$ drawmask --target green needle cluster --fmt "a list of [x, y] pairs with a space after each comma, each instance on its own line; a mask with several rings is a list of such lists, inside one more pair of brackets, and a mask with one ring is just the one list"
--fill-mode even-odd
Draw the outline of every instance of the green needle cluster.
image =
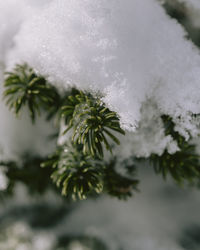
[[62, 195], [66, 196], [74, 200], [81, 199], [81, 200], [85, 199], [90, 195], [99, 194], [103, 192], [120, 199], [125, 199], [132, 195], [132, 190], [137, 190], [138, 181], [132, 178], [130, 178], [120, 175], [115, 169], [115, 160], [111, 161], [107, 163], [100, 158], [89, 155], [84, 155], [81, 145], [65, 144], [57, 149], [57, 151], [44, 162], [41, 165], [41, 167], [53, 167], [53, 172], [51, 176], [53, 181], [62, 191]]
[[55, 88], [48, 84], [44, 77], [35, 75], [37, 74], [32, 69], [26, 64], [21, 65], [17, 65], [12, 72], [5, 72], [5, 80], [4, 87], [5, 85], [4, 97], [9, 108], [15, 112], [17, 116], [21, 110], [23, 106], [27, 106], [29, 110], [32, 121], [35, 121], [36, 114], [40, 114], [41, 109], [51, 109], [55, 104], [59, 96]]
[[56, 152], [46, 161], [41, 165], [42, 167], [53, 166], [54, 170], [51, 176], [53, 181], [62, 191], [62, 195], [67, 196], [71, 196], [73, 200], [81, 199], [85, 199], [88, 195], [92, 193], [92, 192], [101, 193], [103, 188], [102, 183], [102, 170], [103, 166], [101, 160], [95, 159], [89, 155], [85, 156], [82, 152], [81, 146], [72, 146], [65, 145], [58, 148]]
[[117, 144], [121, 144], [113, 132], [116, 132], [124, 135], [126, 133], [120, 127], [119, 119], [116, 113], [109, 110], [99, 98], [95, 98], [91, 95], [80, 91], [74, 91], [73, 94], [68, 97], [66, 103], [62, 108], [62, 115], [65, 119], [67, 127], [65, 133], [72, 128], [73, 129], [72, 142], [75, 144], [83, 145], [83, 150], [84, 154], [89, 154], [95, 156], [103, 157], [103, 144], [107, 150], [111, 152], [111, 141]]
[[164, 115], [162, 119], [164, 123], [166, 135], [171, 135], [178, 145], [180, 150], [173, 154], [170, 154], [165, 150], [163, 154], [160, 156], [154, 154], [150, 156], [150, 161], [153, 165], [156, 173], [161, 173], [165, 179], [169, 173], [175, 181], [180, 185], [181, 185], [186, 181], [192, 184], [199, 182], [200, 178], [200, 167], [199, 156], [195, 150], [195, 145], [192, 145], [190, 141], [186, 141], [184, 137], [180, 135], [175, 129], [174, 131], [175, 125], [171, 117]]
[[195, 146], [186, 144], [184, 148], [174, 154], [170, 154], [166, 151], [160, 156], [156, 155], [152, 155], [151, 158], [151, 162], [153, 163], [154, 167], [156, 173], [161, 173], [164, 178], [166, 178], [168, 174], [170, 174], [176, 182], [180, 185], [184, 183], [184, 181], [187, 181], [192, 184], [199, 181], [200, 177], [200, 172], [199, 155], [195, 154]]
[[130, 197], [132, 196], [132, 192], [133, 190], [137, 191], [137, 187], [139, 183], [139, 181], [134, 178], [135, 176], [135, 168], [136, 167], [132, 166], [132, 171], [131, 176], [127, 174], [128, 175], [124, 176], [118, 173], [115, 168], [116, 164], [115, 160], [112, 160], [107, 166], [105, 169], [104, 174], [104, 191], [110, 195], [111, 196], [119, 198], [117, 199], [121, 199], [125, 200]]

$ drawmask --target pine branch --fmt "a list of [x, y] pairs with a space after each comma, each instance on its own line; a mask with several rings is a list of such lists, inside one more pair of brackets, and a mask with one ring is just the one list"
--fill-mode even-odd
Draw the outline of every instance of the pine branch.
[[84, 154], [89, 154], [93, 156], [98, 155], [98, 157], [103, 157], [103, 144], [107, 150], [111, 152], [112, 151], [111, 147], [110, 140], [117, 144], [121, 144], [117, 138], [112, 132], [116, 132], [124, 135], [126, 133], [120, 127], [119, 119], [116, 113], [111, 111], [103, 104], [99, 98], [95, 98], [91, 95], [81, 91], [73, 90], [71, 95], [67, 98], [65, 105], [62, 108], [62, 116], [65, 120], [67, 127], [65, 133], [72, 128], [73, 130], [72, 142], [75, 144], [83, 144], [83, 150]]
[[75, 144], [83, 144], [83, 152], [86, 154], [90, 154], [93, 156], [97, 155], [103, 158], [104, 145], [107, 151], [112, 152], [111, 141], [117, 144], [121, 144], [115, 135], [116, 133], [125, 134], [125, 132], [120, 127], [119, 119], [116, 113], [111, 111], [104, 105], [99, 97], [94, 97], [90, 94], [74, 89], [73, 88], [70, 94], [65, 93], [63, 98], [58, 94], [57, 90], [46, 81], [44, 77], [36, 75], [33, 69], [26, 64], [16, 66], [13, 71], [5, 73], [6, 76], [4, 85], [6, 89], [4, 92], [4, 97], [8, 106], [12, 110], [18, 115], [23, 107], [27, 105], [33, 122], [35, 121], [36, 114], [40, 114], [42, 108], [48, 113], [47, 119], [51, 119], [55, 114], [61, 113], [62, 118], [63, 117], [68, 128], [65, 133], [72, 128], [73, 132], [72, 142]]
[[97, 158], [95, 159], [88, 155], [83, 154], [82, 147], [81, 145], [65, 145], [57, 149], [56, 153], [49, 157], [49, 159], [40, 166], [43, 167], [53, 167], [54, 169], [53, 173], [52, 173], [51, 177], [53, 181], [57, 186], [61, 188], [62, 192], [62, 195], [70, 197], [74, 200], [80, 199], [84, 199], [90, 194], [94, 192], [98, 193], [98, 194], [102, 192], [102, 171], [104, 167], [101, 161]]
[[[103, 183], [104, 181], [104, 192], [108, 193], [111, 196], [119, 198], [117, 199], [121, 199], [125, 200], [130, 197], [132, 196], [133, 189], [134, 191], [138, 191], [137, 187], [139, 182], [139, 181], [134, 178], [129, 177], [120, 175], [115, 169], [116, 164], [116, 160], [114, 159], [109, 163], [105, 169], [104, 174]], [[131, 175], [134, 177], [135, 175], [135, 168], [133, 165], [131, 169], [132, 171]]]
[[4, 192], [4, 196], [8, 195], [12, 195], [14, 192], [15, 187], [17, 183], [23, 183], [31, 194], [42, 194], [49, 188], [53, 188], [53, 186], [49, 178], [52, 172], [52, 169], [41, 169], [40, 164], [46, 159], [36, 156], [32, 156], [25, 154], [27, 155], [23, 155], [23, 162], [20, 163], [12, 161], [6, 161], [0, 162], [0, 165], [5, 166], [6, 168], [5, 174], [9, 182], [8, 181], [8, 186], [6, 190]]
[[171, 175], [174, 180], [180, 185], [181, 185], [186, 181], [192, 184], [198, 183], [200, 179], [200, 156], [196, 153], [195, 149], [195, 145], [193, 145], [186, 141], [184, 137], [180, 135], [177, 131], [174, 130], [175, 126], [174, 122], [173, 122], [171, 117], [164, 115], [166, 116], [162, 116], [165, 128], [165, 135], [171, 135], [178, 145], [180, 150], [173, 154], [170, 154], [165, 150], [163, 154], [160, 156], [154, 154], [150, 156], [150, 161], [153, 166], [156, 173], [161, 173], [164, 179], [166, 179], [167, 175]]
[[[4, 97], [10, 109], [14, 110], [17, 115], [25, 105], [28, 107], [33, 122], [38, 114], [40, 114], [41, 110], [45, 110], [49, 119], [55, 115], [58, 115], [59, 119], [63, 118], [67, 127], [64, 133], [72, 130], [71, 144], [65, 145], [61, 147], [41, 165], [53, 168], [51, 177], [56, 185], [61, 188], [63, 195], [75, 199], [84, 199], [90, 194], [105, 192], [112, 196], [124, 199], [132, 195], [132, 191], [137, 189], [138, 180], [121, 175], [115, 170], [116, 164], [115, 159], [108, 163], [103, 160], [105, 149], [112, 152], [112, 143], [120, 144], [117, 134], [125, 134], [124, 130], [121, 129], [119, 119], [116, 113], [108, 109], [102, 101], [100, 97], [74, 89], [69, 92], [63, 93], [62, 97], [58, 94], [57, 90], [46, 81], [44, 77], [38, 75], [26, 64], [16, 66], [13, 72], [6, 73]], [[154, 154], [150, 157], [150, 161], [153, 165], [156, 173], [161, 173], [165, 179], [169, 174], [174, 178], [177, 183], [182, 184], [185, 180], [191, 183], [197, 182], [200, 178], [199, 156], [195, 152], [195, 146], [188, 143], [175, 129], [175, 125], [171, 117], [164, 115], [162, 117], [166, 135], [171, 135], [181, 150], [171, 155], [166, 151], [160, 156]], [[126, 167], [134, 176], [136, 167], [127, 165]], [[12, 173], [18, 173], [14, 169]], [[11, 180], [13, 175], [10, 175]]]
[[53, 87], [46, 81], [44, 77], [35, 75], [37, 74], [26, 64], [21, 65], [17, 65], [12, 72], [5, 72], [5, 81], [4, 85], [6, 89], [4, 92], [4, 98], [6, 99], [6, 103], [9, 107], [12, 110], [18, 115], [23, 107], [26, 106], [28, 107], [32, 121], [35, 121], [36, 114], [40, 115], [41, 109], [46, 109], [49, 113], [53, 112], [59, 101], [59, 95], [54, 87]]
[[192, 184], [193, 184], [197, 183], [200, 179], [200, 170], [199, 155], [195, 154], [194, 151], [195, 147], [192, 145], [185, 145], [185, 146], [184, 150], [183, 148], [179, 151], [174, 154], [170, 154], [166, 151], [160, 156], [156, 155], [152, 155], [150, 159], [153, 164], [156, 173], [161, 173], [164, 178], [166, 178], [169, 173], [175, 181], [180, 185], [181, 185], [186, 181]]
[[50, 167], [54, 169], [51, 177], [53, 181], [62, 191], [62, 195], [66, 196], [74, 200], [81, 199], [86, 199], [89, 195], [93, 195], [94, 193], [99, 194], [103, 192], [107, 193], [111, 196], [116, 197], [120, 199], [125, 199], [132, 196], [132, 191], [137, 189], [138, 181], [132, 178], [130, 178], [120, 175], [115, 169], [116, 162], [117, 161], [113, 160], [109, 163], [104, 162], [104, 161], [96, 156], [95, 158], [90, 155], [83, 154], [82, 145], [66, 145], [62, 146], [57, 149], [56, 153], [50, 156], [48, 160], [41, 164], [41, 167]]
[[161, 118], [163, 122], [165, 130], [165, 134], [166, 136], [168, 135], [172, 136], [172, 137], [177, 143], [177, 144], [180, 148], [184, 147], [185, 143], [186, 145], [187, 143], [184, 137], [180, 135], [176, 130], [175, 132], [175, 123], [174, 123], [172, 118], [170, 116], [166, 115], [162, 115]]

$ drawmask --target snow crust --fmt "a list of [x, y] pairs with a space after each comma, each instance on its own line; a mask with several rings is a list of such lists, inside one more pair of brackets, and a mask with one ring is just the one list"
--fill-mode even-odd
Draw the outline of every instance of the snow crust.
[[[170, 153], [178, 149], [171, 138], [165, 137], [162, 124], [157, 115], [166, 114], [172, 116], [177, 125], [176, 129], [187, 138], [190, 133], [195, 137], [199, 132], [198, 122], [192, 118], [192, 114], [200, 113], [200, 58], [199, 51], [186, 36], [184, 29], [174, 20], [170, 18], [156, 0], [101, 0], [54, 0], [32, 1], [10, 0], [0, 3], [0, 60], [6, 69], [11, 69], [17, 63], [26, 62], [60, 89], [67, 89], [72, 86], [93, 92], [100, 92], [104, 101], [110, 108], [118, 113], [122, 127], [133, 133], [131, 139], [135, 144], [137, 154], [148, 155], [153, 152], [161, 153], [166, 147]], [[155, 110], [147, 109], [153, 104]], [[147, 111], [143, 111], [146, 105]]]

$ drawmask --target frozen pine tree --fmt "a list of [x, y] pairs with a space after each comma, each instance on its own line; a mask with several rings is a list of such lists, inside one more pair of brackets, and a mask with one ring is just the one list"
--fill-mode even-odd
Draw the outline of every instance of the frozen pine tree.
[[[139, 189], [145, 185], [154, 191], [160, 187], [148, 184], [148, 173], [143, 173], [145, 168], [150, 168], [157, 174], [161, 175], [163, 185], [191, 186], [198, 190], [200, 177], [199, 146], [200, 122], [200, 52], [200, 37], [198, 33], [200, 25], [200, 5], [198, 0], [100, 0], [45, 0], [41, 1], [25, 0], [8, 0], [0, 3], [0, 84], [1, 99], [0, 112], [1, 116], [0, 131], [0, 187], [2, 200], [18, 196], [21, 189], [30, 192], [25, 197], [29, 200], [39, 194], [45, 198], [49, 192], [58, 203], [60, 210], [54, 204], [49, 205], [45, 203], [44, 209], [50, 209], [61, 221], [64, 216], [61, 211], [66, 209], [71, 210], [76, 205], [72, 201], [87, 200], [82, 209], [90, 210], [95, 199], [103, 211], [109, 211], [108, 199], [101, 195], [127, 200], [127, 204], [136, 203]], [[147, 238], [152, 239], [152, 234], [132, 242], [132, 237], [128, 238], [128, 243], [124, 244], [125, 236], [118, 242], [111, 241], [102, 230], [108, 225], [104, 221], [96, 231], [90, 230], [84, 235], [84, 226], [80, 226], [80, 231], [72, 227], [73, 235], [69, 230], [67, 238], [61, 235], [63, 224], [59, 228], [49, 245], [45, 237], [50, 237], [50, 233], [34, 241], [32, 238], [31, 215], [27, 217], [30, 225], [17, 225], [11, 231], [12, 225], [6, 226], [6, 231], [0, 231], [0, 245], [1, 239], [9, 238], [9, 234], [17, 235], [18, 228], [27, 232], [26, 241], [20, 235], [17, 242], [2, 246], [3, 250], [14, 249], [23, 242], [25, 249], [30, 249], [30, 244], [38, 250], [46, 242], [45, 249], [133, 249], [132, 247], [146, 250]], [[176, 245], [175, 241], [164, 239], [162, 249], [166, 250], [169, 245], [174, 249], [187, 249]], [[112, 224], [118, 228], [118, 224], [114, 221], [122, 209], [117, 200], [116, 205], [116, 213], [106, 215], [114, 218]], [[153, 241], [148, 249], [161, 249], [160, 243]], [[65, 220], [79, 222], [69, 216]], [[133, 232], [127, 218], [128, 231]], [[82, 216], [79, 210], [73, 216]], [[180, 215], [179, 220], [186, 223]], [[194, 199], [197, 205], [198, 201], [195, 195]], [[139, 232], [133, 230], [135, 236]], [[158, 183], [161, 177], [157, 176]], [[128, 216], [131, 216], [127, 207]]]

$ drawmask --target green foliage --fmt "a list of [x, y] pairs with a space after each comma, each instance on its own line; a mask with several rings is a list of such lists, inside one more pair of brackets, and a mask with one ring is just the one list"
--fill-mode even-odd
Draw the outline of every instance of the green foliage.
[[180, 185], [181, 185], [186, 181], [192, 184], [199, 182], [200, 176], [200, 168], [199, 155], [195, 151], [195, 146], [186, 141], [184, 137], [180, 135], [175, 129], [174, 131], [175, 125], [170, 117], [166, 116], [162, 116], [163, 121], [165, 126], [165, 131], [166, 135], [171, 135], [178, 145], [180, 150], [173, 154], [169, 154], [165, 149], [164, 153], [161, 156], [153, 154], [150, 158], [150, 161], [153, 165], [156, 173], [161, 173], [165, 179], [169, 173], [175, 181]]
[[[119, 119], [116, 113], [109, 110], [99, 97], [95, 97], [90, 94], [74, 89], [67, 93], [64, 93], [62, 98], [57, 92], [56, 89], [49, 84], [43, 76], [37, 76], [33, 70], [26, 64], [16, 66], [13, 72], [6, 73], [4, 98], [5, 96], [8, 106], [18, 114], [23, 106], [28, 106], [33, 122], [37, 114], [39, 114], [41, 109], [46, 110], [49, 118], [59, 113], [67, 126], [65, 133], [69, 130], [73, 128], [73, 135], [71, 139], [72, 143], [70, 146], [66, 145], [58, 148], [56, 152], [45, 161], [41, 166], [50, 166], [54, 168], [53, 172], [51, 176], [55, 184], [62, 189], [62, 194], [75, 199], [83, 199], [90, 194], [102, 192], [105, 180], [105, 189], [109, 194], [120, 197], [120, 189], [123, 194], [127, 188], [122, 178], [112, 169], [112, 176], [116, 177], [116, 181], [111, 184], [113, 185], [108, 185], [108, 171], [105, 172], [107, 164], [103, 161], [104, 147], [111, 152], [113, 142], [118, 144], [120, 143], [114, 133], [126, 134], [120, 127]], [[13, 175], [8, 177], [12, 179], [20, 179], [21, 174], [26, 176], [27, 172], [24, 173], [16, 171], [16, 165], [10, 163]], [[133, 182], [128, 182], [128, 188], [131, 184]], [[117, 185], [121, 185], [121, 190]], [[126, 193], [130, 196], [130, 191]]]
[[164, 178], [166, 178], [169, 173], [177, 183], [181, 185], [185, 181], [187, 181], [192, 184], [199, 181], [200, 177], [200, 172], [199, 155], [195, 154], [195, 149], [194, 145], [188, 145], [186, 142], [185, 147], [182, 147], [180, 151], [179, 151], [174, 154], [170, 154], [166, 151], [160, 156], [156, 155], [152, 155], [151, 158], [151, 162], [153, 162], [154, 168], [156, 173], [161, 173]]
[[8, 186], [4, 193], [4, 195], [8, 194], [9, 195], [13, 194], [15, 187], [17, 183], [21, 183], [25, 185], [28, 189], [28, 191], [32, 194], [43, 194], [47, 189], [48, 188], [53, 188], [53, 186], [49, 178], [52, 172], [52, 169], [43, 169], [39, 166], [45, 159], [40, 157], [34, 156], [24, 155], [23, 158], [24, 159], [21, 163], [17, 163], [13, 161], [1, 162], [0, 161], [0, 165], [7, 167], [5, 172], [6, 176], [9, 181]]
[[137, 190], [138, 181], [132, 178], [130, 178], [120, 175], [115, 169], [116, 160], [113, 160], [109, 163], [104, 162], [101, 158], [95, 157], [95, 158], [90, 155], [85, 155], [82, 149], [83, 145], [65, 145], [58, 148], [56, 152], [51, 156], [45, 162], [40, 165], [43, 167], [52, 167], [54, 170], [51, 177], [56, 184], [62, 191], [62, 195], [66, 196], [74, 200], [81, 199], [86, 199], [90, 195], [99, 194], [103, 192], [107, 193], [111, 196], [116, 197], [120, 199], [125, 199], [131, 196], [133, 190]]
[[67, 97], [66, 104], [62, 108], [62, 118], [63, 116], [68, 127], [65, 133], [73, 127], [73, 131], [72, 142], [75, 144], [83, 144], [83, 150], [84, 154], [89, 154], [93, 156], [103, 157], [103, 143], [107, 150], [111, 151], [111, 145], [109, 139], [118, 144], [121, 144], [117, 138], [111, 131], [126, 134], [120, 127], [119, 120], [116, 113], [111, 111], [107, 108], [105, 106], [99, 98], [94, 98], [92, 95], [84, 93], [81, 91], [73, 90], [71, 95]]
[[165, 131], [165, 135], [169, 135], [173, 137], [172, 138], [177, 142], [177, 144], [180, 148], [184, 147], [187, 142], [186, 142], [184, 137], [180, 135], [176, 130], [175, 132], [175, 125], [171, 117], [167, 115], [162, 115], [161, 117], [164, 125]]
[[86, 198], [90, 193], [94, 192], [98, 193], [102, 192], [102, 167], [103, 169], [102, 163], [99, 159], [95, 159], [88, 155], [83, 154], [82, 146], [78, 145], [72, 145], [70, 146], [66, 145], [57, 149], [56, 153], [49, 157], [49, 159], [40, 166], [45, 167], [49, 166], [55, 169], [51, 176], [55, 184], [62, 189], [62, 195], [69, 196], [74, 200], [78, 198], [82, 200]]
[[4, 85], [6, 89], [4, 92], [4, 96], [7, 104], [12, 111], [13, 109], [17, 116], [23, 107], [27, 105], [33, 122], [34, 122], [36, 114], [40, 114], [41, 109], [45, 109], [49, 112], [52, 112], [58, 102], [59, 96], [55, 88], [48, 84], [44, 77], [35, 75], [37, 74], [32, 69], [26, 64], [21, 65], [16, 65], [15, 69], [11, 72], [5, 73], [5, 83]]
[[[115, 158], [109, 162], [104, 162], [104, 150], [112, 152], [112, 148], [113, 144], [121, 144], [116, 135], [125, 134], [124, 130], [120, 128], [119, 118], [116, 113], [108, 109], [102, 101], [100, 96], [96, 96], [73, 88], [61, 96], [54, 87], [49, 84], [43, 76], [37, 76], [35, 72], [26, 64], [16, 66], [13, 72], [6, 73], [4, 96], [10, 109], [14, 110], [16, 114], [20, 113], [22, 107], [27, 106], [33, 122], [38, 114], [40, 114], [41, 110], [45, 110], [49, 119], [56, 115], [59, 120], [63, 119], [67, 128], [64, 132], [72, 131], [71, 144], [65, 145], [57, 148], [56, 152], [41, 164], [41, 159], [37, 158], [30, 163], [29, 161], [23, 163], [21, 170], [15, 163], [10, 162], [7, 175], [10, 180], [9, 187], [11, 191], [16, 179], [22, 182], [34, 190], [37, 185], [40, 191], [47, 186], [46, 177], [50, 175], [54, 183], [62, 190], [62, 194], [70, 198], [77, 199], [84, 199], [89, 195], [97, 194], [104, 192], [120, 199], [125, 199], [132, 195], [132, 191], [137, 189], [138, 181], [134, 178], [135, 174], [135, 166], [130, 161], [124, 162], [125, 167], [129, 173], [125, 177], [116, 171], [116, 163]], [[165, 179], [170, 174], [178, 184], [182, 184], [185, 180], [191, 183], [199, 182], [200, 176], [199, 157], [195, 152], [195, 146], [186, 141], [175, 129], [175, 125], [171, 117], [164, 115], [162, 117], [166, 135], [171, 135], [176, 142], [180, 150], [174, 154], [170, 154], [165, 150], [161, 156], [152, 154], [149, 161], [153, 164], [156, 173], [161, 173]], [[45, 167], [51, 167], [47, 170], [39, 170], [38, 165]]]
[[[116, 198], [126, 200], [127, 198], [132, 196], [133, 189], [135, 191], [137, 191], [137, 186], [139, 182], [139, 181], [130, 177], [120, 175], [116, 170], [115, 168], [116, 164], [116, 161], [114, 160], [110, 162], [105, 169], [104, 174], [103, 183], [104, 181], [104, 191], [110, 195], [111, 196], [118, 197]], [[136, 167], [132, 166], [132, 176], [135, 176], [135, 168]]]

